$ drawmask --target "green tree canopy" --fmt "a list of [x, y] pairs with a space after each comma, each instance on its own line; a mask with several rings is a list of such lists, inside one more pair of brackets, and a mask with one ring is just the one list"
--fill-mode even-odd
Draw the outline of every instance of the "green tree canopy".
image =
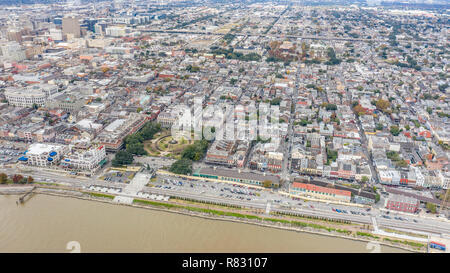
[[169, 170], [169, 171], [174, 173], [187, 175], [192, 173], [192, 162], [190, 159], [182, 158], [172, 164]]
[[4, 173], [0, 173], [0, 184], [6, 184], [8, 182], [8, 178], [7, 174]]
[[394, 125], [390, 127], [390, 131], [392, 135], [397, 136], [399, 135], [400, 131], [399, 127]]
[[123, 150], [116, 152], [115, 158], [112, 161], [112, 165], [116, 167], [118, 166], [127, 165], [132, 163], [134, 159], [132, 154], [127, 151]]

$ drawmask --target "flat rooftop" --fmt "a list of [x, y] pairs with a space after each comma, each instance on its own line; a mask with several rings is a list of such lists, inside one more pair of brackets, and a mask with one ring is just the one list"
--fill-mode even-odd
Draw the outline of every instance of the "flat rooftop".
[[235, 170], [231, 170], [219, 168], [215, 169], [211, 168], [200, 168], [193, 173], [198, 174], [202, 174], [229, 177], [242, 179], [260, 181], [269, 180], [273, 183], [279, 184], [280, 179], [278, 176], [272, 175], [267, 175], [249, 172], [240, 172]]

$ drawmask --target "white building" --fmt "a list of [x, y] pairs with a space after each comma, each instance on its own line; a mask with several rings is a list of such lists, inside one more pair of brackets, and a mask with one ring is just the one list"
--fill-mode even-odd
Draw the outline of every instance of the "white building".
[[132, 48], [127, 47], [109, 46], [104, 48], [107, 53], [116, 54], [130, 54], [132, 52]]
[[102, 162], [105, 162], [106, 154], [105, 147], [102, 145], [89, 145], [79, 144], [71, 148], [71, 151], [65, 156], [61, 163], [61, 166], [73, 169], [80, 170], [94, 171], [100, 166]]
[[416, 167], [410, 167], [414, 170], [416, 177], [416, 185], [422, 187], [426, 186], [425, 185], [425, 178], [420, 169]]
[[26, 88], [17, 88], [11, 87], [6, 89], [4, 94], [9, 103], [10, 104], [19, 107], [31, 107], [35, 104], [39, 106], [44, 106], [50, 96], [58, 92], [58, 88], [56, 85], [44, 84], [40, 84], [38, 85], [33, 85]]
[[68, 147], [64, 145], [58, 144], [53, 144], [35, 143], [30, 145], [24, 156], [18, 160], [25, 162], [30, 165], [37, 166], [47, 166], [56, 165], [60, 160], [64, 154], [68, 152]]
[[389, 169], [385, 170], [380, 170], [379, 173], [380, 181], [382, 184], [393, 185], [399, 185], [400, 183], [400, 179], [401, 177], [400, 172], [393, 169]]
[[4, 57], [2, 58], [10, 61], [14, 61], [18, 62], [22, 61], [26, 59], [26, 55], [25, 51], [19, 43], [15, 42], [8, 42], [6, 43], [1, 45], [0, 49], [1, 51], [1, 55]]
[[439, 173], [439, 177], [441, 181], [442, 187], [444, 189], [448, 189], [450, 185], [450, 172], [446, 172], [440, 171]]
[[63, 33], [61, 29], [56, 29], [54, 28], [49, 30], [49, 36], [52, 40], [57, 41], [62, 41], [63, 39]]
[[117, 37], [122, 37], [126, 35], [129, 31], [129, 29], [124, 27], [116, 26], [110, 26], [105, 29], [105, 32], [106, 36]]

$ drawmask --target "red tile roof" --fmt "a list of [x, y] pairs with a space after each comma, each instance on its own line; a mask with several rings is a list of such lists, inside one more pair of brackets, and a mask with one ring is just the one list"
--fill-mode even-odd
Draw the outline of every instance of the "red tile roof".
[[351, 192], [350, 191], [340, 190], [332, 188], [317, 186], [317, 185], [294, 182], [293, 185], [294, 188], [298, 188], [307, 190], [325, 193], [334, 194], [336, 195], [351, 196]]
[[427, 138], [431, 138], [432, 135], [431, 134], [429, 131], [423, 131], [419, 133], [419, 135]]

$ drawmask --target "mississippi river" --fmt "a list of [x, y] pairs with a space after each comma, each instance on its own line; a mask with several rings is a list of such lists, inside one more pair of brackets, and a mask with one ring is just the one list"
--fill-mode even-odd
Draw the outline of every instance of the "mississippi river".
[[[337, 238], [239, 223], [206, 219], [178, 214], [109, 204], [98, 202], [37, 194], [23, 205], [17, 205], [18, 196], [0, 196], [0, 252], [70, 252], [67, 248], [68, 242], [75, 241], [79, 243], [81, 252], [243, 252], [370, 252], [366, 247], [367, 243]], [[381, 246], [381, 252], [405, 252], [396, 248]]]

